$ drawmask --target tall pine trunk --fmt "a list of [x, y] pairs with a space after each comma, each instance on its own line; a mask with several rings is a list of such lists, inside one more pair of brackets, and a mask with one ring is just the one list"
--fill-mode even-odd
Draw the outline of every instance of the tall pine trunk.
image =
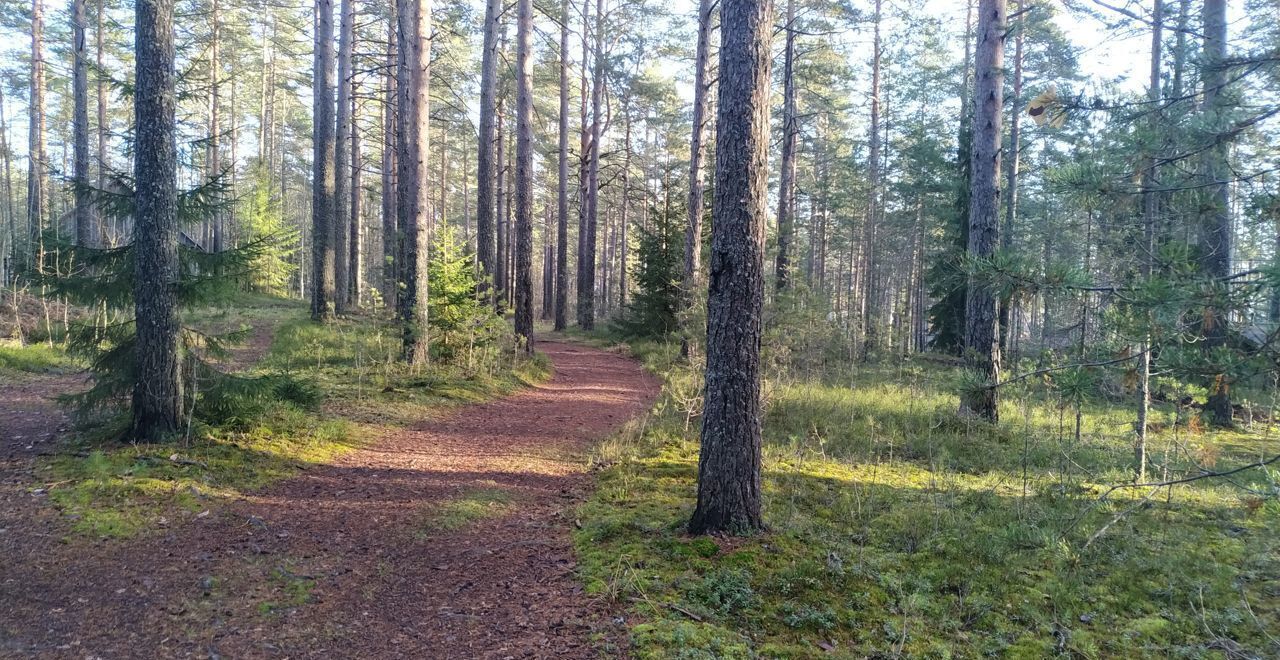
[[179, 347], [179, 322], [177, 292], [179, 276], [178, 250], [176, 122], [175, 118], [176, 82], [173, 16], [174, 0], [139, 0], [135, 6], [135, 37], [136, 77], [134, 98], [135, 120], [135, 156], [134, 293], [136, 332], [134, 352], [136, 382], [133, 389], [131, 434], [134, 441], [152, 442], [170, 439], [180, 429], [183, 403]]
[[86, 50], [86, 0], [72, 0], [73, 79], [73, 99], [74, 109], [73, 130], [74, 138], [75, 222], [77, 246], [90, 246], [93, 242], [93, 218], [90, 206], [89, 191], [89, 131], [88, 108], [88, 66]]
[[[995, 253], [999, 239], [999, 184], [1002, 111], [1003, 107], [1003, 44], [1006, 16], [1006, 0], [980, 0], [978, 7], [977, 47], [975, 53], [975, 73], [969, 217], [968, 255], [974, 259], [988, 259]], [[965, 329], [965, 358], [970, 368], [984, 375], [984, 383], [972, 383], [962, 396], [961, 409], [992, 422], [998, 421], [997, 389], [1000, 371], [997, 301], [992, 287], [980, 277], [970, 277], [967, 287]]]
[[[221, 175], [221, 155], [219, 150], [220, 134], [219, 112], [220, 108], [219, 88], [220, 76], [220, 10], [218, 0], [211, 0], [210, 10], [211, 31], [210, 35], [209, 86], [209, 134], [206, 155], [207, 177], [211, 182]], [[209, 220], [211, 232], [211, 246], [213, 251], [218, 252], [224, 250], [224, 240], [223, 213], [220, 208]]]
[[[486, 4], [482, 58], [477, 166], [477, 213], [476, 217], [477, 255], [483, 276], [493, 276], [498, 268], [495, 249], [496, 201], [496, 178], [498, 165], [495, 161], [495, 126], [498, 53], [498, 29], [503, 6], [502, 0], [488, 0]], [[484, 291], [487, 287], [482, 281], [481, 287]]]
[[[108, 159], [106, 145], [106, 135], [108, 126], [107, 113], [107, 97], [105, 77], [98, 74], [96, 82], [96, 128], [97, 187], [101, 190], [106, 188], [106, 175], [108, 167]], [[106, 9], [106, 0], [97, 0], [95, 21], [95, 63], [98, 72], [104, 71], [104, 17]], [[110, 231], [103, 219], [99, 217], [98, 226], [100, 245], [113, 248], [118, 237], [118, 231]]]
[[4, 271], [4, 278], [0, 284], [9, 284], [16, 276], [16, 271], [19, 266], [17, 241], [18, 233], [12, 181], [10, 138], [8, 132], [8, 126], [5, 117], [3, 92], [0, 88], [0, 155], [3, 159], [3, 181], [5, 197], [4, 207], [7, 224], [8, 255], [0, 254], [0, 262], [8, 258], [7, 267]]
[[595, 305], [597, 239], [599, 208], [600, 170], [600, 145], [602, 129], [605, 57], [603, 52], [604, 40], [604, 0], [596, 0], [595, 14], [593, 75], [591, 99], [592, 114], [588, 179], [587, 220], [584, 257], [581, 261], [583, 272], [583, 282], [578, 294], [582, 329], [594, 330], [596, 316]]
[[533, 287], [532, 283], [533, 229], [533, 115], [532, 44], [533, 15], [532, 0], [518, 0], [517, 19], [516, 72], [517, 93], [516, 106], [516, 164], [514, 176], [515, 196], [515, 215], [514, 322], [515, 332], [527, 353], [533, 353]]
[[316, 0], [316, 18], [313, 86], [313, 136], [312, 277], [311, 314], [316, 321], [329, 318], [334, 314], [335, 260], [334, 233], [334, 188], [335, 184], [334, 159], [334, 118], [333, 95], [334, 86], [333, 57], [333, 0]]
[[493, 280], [495, 309], [502, 310], [507, 308], [506, 299], [508, 284], [506, 280], [508, 259], [507, 215], [509, 204], [506, 190], [507, 186], [506, 176], [508, 171], [507, 162], [505, 127], [505, 101], [500, 97], [497, 104], [495, 136], [496, 142], [496, 173], [494, 185], [495, 199], [495, 258]]
[[588, 109], [588, 73], [590, 58], [590, 19], [592, 0], [583, 0], [582, 11], [581, 52], [579, 89], [580, 93], [580, 105], [578, 189], [578, 220], [576, 284], [577, 295], [576, 314], [577, 323], [580, 327], [584, 325], [583, 313], [586, 308], [584, 304], [584, 293], [587, 289], [585, 282], [588, 276], [586, 239], [588, 235], [589, 177], [590, 149], [591, 139]]
[[398, 213], [403, 235], [402, 285], [400, 313], [403, 324], [403, 351], [406, 361], [415, 366], [425, 364], [429, 356], [427, 289], [430, 210], [427, 197], [430, 186], [429, 147], [429, 94], [431, 43], [430, 0], [401, 0], [398, 10], [399, 74], [398, 87], [400, 102]]
[[352, 81], [351, 104], [350, 202], [350, 235], [348, 243], [349, 251], [349, 299], [348, 304], [350, 308], [358, 308], [361, 304], [364, 286], [363, 270], [364, 226], [362, 221], [363, 207], [361, 138], [356, 121], [357, 103], [357, 96], [353, 77]]
[[568, 251], [568, 177], [569, 87], [568, 79], [569, 13], [568, 0], [561, 0], [561, 20], [559, 66], [559, 118], [557, 204], [557, 247], [555, 277], [555, 313], [554, 329], [559, 332], [567, 328], [568, 277], [567, 273]]
[[[1007, 251], [1012, 249], [1014, 228], [1017, 220], [1018, 206], [1018, 189], [1020, 169], [1021, 125], [1023, 78], [1023, 58], [1026, 18], [1022, 15], [1024, 0], [1018, 0], [1016, 7], [1020, 16], [1016, 30], [1013, 70], [1012, 97], [1009, 102], [1010, 112], [1009, 149], [1005, 162], [1006, 194], [1004, 223], [1000, 236], [1000, 247]], [[1002, 296], [999, 303], [1000, 345], [1002, 359], [1011, 360], [1011, 347], [1015, 342], [1011, 319], [1012, 300], [1007, 296]]]
[[783, 87], [782, 153], [778, 199], [777, 232], [777, 249], [775, 275], [775, 286], [778, 291], [786, 290], [790, 284], [792, 265], [791, 246], [794, 238], [796, 171], [796, 152], [799, 132], [796, 114], [795, 47], [796, 34], [795, 27], [795, 0], [787, 0], [787, 11], [785, 29]]
[[863, 255], [862, 320], [863, 336], [860, 358], [865, 361], [874, 352], [880, 350], [880, 308], [879, 267], [877, 251], [878, 235], [882, 221], [883, 192], [882, 188], [881, 123], [881, 100], [882, 50], [881, 37], [882, 5], [881, 0], [875, 0], [874, 18], [868, 162], [869, 170], [869, 204], [863, 231]]
[[44, 90], [45, 84], [43, 46], [43, 11], [42, 0], [33, 0], [31, 26], [31, 68], [28, 121], [29, 125], [27, 215], [29, 244], [27, 252], [28, 266], [43, 259], [41, 234], [46, 213], [46, 183]]
[[[1141, 343], [1138, 370], [1138, 382], [1139, 398], [1135, 428], [1136, 438], [1134, 449], [1134, 469], [1136, 481], [1140, 483], [1146, 481], [1148, 432], [1151, 395], [1151, 338], [1149, 330]], [[1151, 148], [1142, 175], [1144, 277], [1150, 280], [1154, 274], [1155, 251], [1156, 247], [1155, 230], [1159, 208], [1159, 196], [1155, 189], [1158, 160]], [[1161, 101], [1161, 81], [1163, 0], [1153, 0], [1151, 57], [1148, 87], [1148, 99], [1154, 107]], [[1153, 134], [1159, 128], [1160, 112], [1153, 111], [1149, 120]], [[1149, 324], [1153, 319], [1149, 313], [1146, 318]]]
[[335, 166], [334, 236], [335, 264], [335, 313], [345, 314], [349, 305], [351, 285], [350, 262], [349, 258], [351, 227], [350, 208], [352, 191], [350, 187], [350, 135], [351, 101], [350, 80], [352, 76], [352, 45], [354, 34], [354, 0], [341, 0], [338, 56], [337, 91], [334, 152]]
[[398, 309], [398, 295], [400, 244], [397, 204], [398, 200], [397, 183], [397, 156], [398, 142], [396, 134], [398, 129], [397, 106], [397, 33], [398, 13], [395, 0], [391, 0], [391, 16], [388, 22], [388, 41], [385, 56], [385, 88], [383, 100], [383, 135], [381, 171], [382, 187], [382, 261], [381, 294], [384, 304], [393, 309]]
[[704, 409], [702, 421], [697, 506], [688, 526], [691, 534], [725, 531], [743, 533], [762, 528], [761, 501], [761, 427], [760, 354], [764, 279], [764, 230], [767, 212], [770, 77], [772, 17], [771, 0], [722, 0], [720, 66], [715, 180], [709, 280]]
[[[1212, 146], [1206, 151], [1202, 169], [1208, 198], [1203, 205], [1199, 237], [1200, 268], [1204, 276], [1221, 281], [1230, 274], [1232, 234], [1229, 193], [1230, 170], [1228, 160], [1229, 143], [1225, 136], [1216, 135]], [[1205, 0], [1203, 8], [1203, 45], [1202, 56], [1203, 114], [1216, 131], [1222, 131], [1227, 119], [1225, 115], [1231, 102], [1223, 89], [1229, 83], [1225, 66], [1227, 30], [1225, 0]], [[1232, 408], [1230, 400], [1230, 379], [1228, 374], [1216, 373], [1206, 385], [1209, 392], [1206, 409], [1213, 423], [1220, 426], [1229, 426], [1232, 422]], [[1229, 318], [1227, 310], [1220, 306], [1207, 312], [1202, 330], [1205, 350], [1210, 351], [1227, 344]]]

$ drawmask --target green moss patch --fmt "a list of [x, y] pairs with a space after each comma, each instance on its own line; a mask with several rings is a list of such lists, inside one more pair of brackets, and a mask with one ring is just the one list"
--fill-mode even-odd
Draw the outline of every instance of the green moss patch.
[[[683, 532], [695, 499], [697, 421], [684, 394], [698, 375], [674, 362], [674, 345], [639, 349], [667, 380], [667, 395], [651, 418], [605, 443], [597, 453], [598, 489], [580, 509], [575, 540], [586, 590], [617, 599], [630, 609], [632, 653], [642, 658], [997, 657], [1228, 657], [1227, 648], [1261, 658], [1280, 651], [1273, 638], [1280, 622], [1280, 506], [1275, 506], [1275, 475], [1260, 470], [1241, 474], [1235, 484], [1213, 479], [1165, 490], [1123, 489], [1102, 497], [1110, 485], [1131, 480], [1131, 411], [1118, 404], [1087, 402], [1079, 442], [1074, 435], [1074, 413], [1048, 393], [1031, 391], [1008, 397], [999, 429], [956, 419], [955, 372], [932, 364], [869, 368], [837, 379], [768, 384], [764, 478], [767, 533], [747, 538], [690, 538]], [[1273, 428], [1200, 435], [1172, 423], [1172, 410], [1160, 409], [1166, 428], [1151, 440], [1152, 463], [1177, 475], [1195, 471], [1195, 461], [1211, 454], [1218, 467], [1243, 464], [1280, 447]]]
[[419, 533], [424, 537], [435, 533], [457, 531], [482, 520], [500, 517], [511, 511], [512, 497], [509, 492], [496, 488], [483, 488], [468, 491], [456, 498], [432, 505], [426, 514]]

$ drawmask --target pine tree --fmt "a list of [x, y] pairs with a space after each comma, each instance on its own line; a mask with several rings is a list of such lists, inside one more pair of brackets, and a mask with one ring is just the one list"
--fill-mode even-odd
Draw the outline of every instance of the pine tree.
[[770, 0], [722, 0], [720, 65], [716, 152], [716, 167], [709, 280], [705, 398], [701, 437], [697, 505], [689, 524], [689, 533], [698, 534], [720, 531], [743, 533], [762, 528], [761, 499], [761, 413], [759, 352], [762, 332], [764, 225], [767, 212], [767, 161], [772, 9]]
[[136, 366], [134, 374], [131, 435], [139, 441], [160, 441], [170, 439], [180, 428], [183, 412], [183, 393], [179, 354], [179, 329], [177, 287], [179, 283], [177, 166], [175, 113], [176, 85], [173, 16], [173, 0], [144, 0], [136, 3], [135, 46], [136, 59], [135, 108], [135, 201], [133, 298], [135, 307], [136, 335], [132, 349]]

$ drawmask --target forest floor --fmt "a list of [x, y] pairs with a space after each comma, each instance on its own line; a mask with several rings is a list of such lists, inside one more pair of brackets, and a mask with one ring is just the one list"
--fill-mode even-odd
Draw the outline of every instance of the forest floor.
[[[630, 351], [664, 379], [664, 395], [642, 427], [631, 427], [596, 446], [597, 480], [574, 534], [584, 588], [625, 605], [632, 658], [719, 660], [861, 658], [1188, 658], [1226, 660], [1280, 658], [1280, 471], [1248, 468], [1225, 479], [1203, 479], [1169, 488], [1133, 487], [1133, 399], [1096, 395], [1074, 400], [1051, 382], [1005, 392], [999, 427], [956, 416], [965, 373], [929, 356], [862, 364], [796, 348], [797, 326], [780, 324], [764, 342], [766, 367], [762, 491], [766, 532], [743, 538], [687, 536], [698, 469], [701, 364], [678, 358], [680, 341], [631, 341]], [[1232, 391], [1256, 410], [1231, 430], [1212, 430], [1199, 421], [1195, 407], [1174, 408], [1176, 384], [1162, 383], [1170, 395], [1153, 407], [1149, 481], [1246, 466], [1280, 453], [1280, 428], [1273, 424], [1279, 393]]]
[[[82, 456], [74, 487], [52, 479], [68, 473], [56, 455], [71, 423], [50, 397], [83, 387], [83, 375], [70, 372], [25, 373], [0, 379], [0, 624], [0, 657], [493, 657], [597, 657], [626, 633], [608, 601], [585, 594], [577, 577], [571, 535], [575, 513], [593, 483], [584, 458], [588, 447], [649, 408], [659, 389], [658, 380], [620, 353], [550, 340], [536, 346], [553, 364], [554, 377], [504, 397], [445, 410], [430, 405], [393, 408], [401, 420], [372, 425], [370, 409], [343, 399], [323, 412], [352, 410], [359, 447], [300, 462], [293, 475], [239, 491], [222, 490], [209, 476], [225, 454], [211, 448], [204, 460], [131, 454], [124, 459], [96, 450]], [[178, 505], [150, 510], [144, 518], [117, 511], [107, 519], [100, 500], [121, 482], [166, 491], [148, 496]], [[267, 355], [271, 332], [257, 331], [233, 363], [243, 367]], [[202, 480], [169, 478], [173, 464], [203, 473]], [[84, 503], [73, 496], [82, 481], [98, 487]], [[205, 456], [189, 446], [181, 456]]]

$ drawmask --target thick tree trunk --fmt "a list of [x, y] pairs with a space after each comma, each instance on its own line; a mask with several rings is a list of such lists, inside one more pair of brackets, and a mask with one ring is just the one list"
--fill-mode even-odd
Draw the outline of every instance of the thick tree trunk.
[[[975, 83], [971, 171], [968, 253], [971, 258], [986, 259], [994, 254], [999, 242], [999, 183], [1002, 111], [1003, 107], [1003, 43], [1006, 15], [1006, 0], [980, 0], [978, 8], [978, 38], [975, 62]], [[985, 375], [985, 384], [975, 384], [962, 395], [961, 410], [993, 422], [998, 420], [996, 383], [1000, 380], [997, 302], [994, 291], [981, 278], [971, 277], [968, 283], [965, 325], [965, 356], [969, 366]]]
[[[497, 221], [495, 188], [498, 165], [495, 161], [494, 152], [496, 145], [495, 126], [498, 53], [498, 30], [503, 7], [502, 0], [487, 0], [486, 7], [482, 59], [477, 167], [477, 211], [476, 220], [477, 242], [477, 254], [482, 276], [493, 276], [498, 268], [495, 248], [495, 226]], [[488, 288], [482, 280], [481, 291]]]
[[[1219, 280], [1228, 276], [1231, 269], [1232, 232], [1230, 211], [1229, 186], [1231, 175], [1228, 159], [1229, 144], [1225, 137], [1215, 137], [1213, 146], [1206, 152], [1203, 173], [1208, 197], [1201, 220], [1200, 235], [1200, 265], [1205, 276]], [[1204, 36], [1202, 56], [1203, 111], [1209, 123], [1221, 130], [1230, 101], [1224, 91], [1227, 81], [1227, 72], [1225, 67], [1227, 31], [1226, 14], [1226, 0], [1205, 0], [1203, 11], [1203, 30]], [[1230, 399], [1230, 379], [1228, 373], [1215, 374], [1207, 385], [1209, 392], [1206, 409], [1214, 425], [1229, 426], [1232, 422], [1232, 409]], [[1227, 309], [1211, 309], [1203, 330], [1205, 349], [1210, 351], [1227, 343], [1229, 319]]]
[[400, 103], [398, 213], [403, 234], [402, 287], [400, 310], [403, 327], [403, 351], [405, 360], [416, 367], [425, 364], [429, 355], [427, 289], [430, 210], [427, 197], [430, 186], [429, 147], [429, 94], [431, 45], [430, 0], [401, 0], [398, 10], [399, 84]]
[[515, 225], [515, 255], [514, 284], [515, 306], [514, 325], [516, 334], [527, 353], [533, 353], [533, 289], [531, 272], [533, 252], [533, 115], [532, 44], [533, 17], [532, 0], [518, 0], [517, 19], [516, 71], [517, 85], [516, 116]]
[[555, 277], [555, 313], [554, 329], [559, 332], [567, 328], [568, 283], [567, 278], [568, 248], [568, 177], [569, 87], [568, 79], [569, 13], [568, 0], [561, 0], [561, 22], [559, 64], [559, 118], [557, 204], [557, 247]]
[[352, 74], [352, 45], [354, 34], [354, 0], [342, 0], [339, 31], [335, 144], [335, 154], [334, 249], [337, 256], [335, 262], [335, 313], [345, 314], [349, 305], [351, 285], [350, 262], [349, 257], [351, 228], [350, 149], [351, 100], [350, 81]]
[[[777, 232], [777, 249], [775, 275], [775, 286], [778, 291], [784, 291], [789, 287], [792, 267], [791, 247], [794, 235], [796, 156], [799, 129], [796, 114], [795, 48], [796, 32], [794, 28], [795, 14], [795, 0], [787, 0], [787, 13], [786, 17], [783, 82], [782, 152], [778, 201]], [[876, 102], [873, 96], [873, 109]]]
[[131, 437], [135, 441], [152, 442], [170, 439], [181, 427], [183, 400], [179, 347], [179, 324], [177, 290], [179, 285], [176, 144], [173, 0], [139, 0], [135, 6], [136, 84], [134, 98], [135, 120], [135, 156], [134, 293], [136, 332], [134, 352], [136, 382], [133, 389]]
[[72, 0], [73, 74], [74, 136], [75, 222], [77, 246], [88, 246], [94, 243], [93, 217], [90, 205], [89, 184], [88, 64], [86, 50], [86, 0]]
[[320, 320], [332, 317], [334, 310], [334, 276], [335, 258], [334, 235], [334, 141], [333, 0], [316, 0], [316, 19], [313, 88], [313, 151], [312, 253], [313, 257], [311, 311], [313, 319]]
[[398, 13], [395, 0], [391, 0], [391, 17], [388, 23], [388, 42], [385, 58], [385, 91], [383, 99], [383, 135], [381, 172], [382, 184], [382, 251], [383, 259], [381, 285], [381, 296], [386, 307], [399, 310], [398, 301], [400, 238], [398, 219], [397, 158], [398, 143], [396, 133], [398, 129], [397, 105], [397, 33]]
[[760, 353], [764, 280], [764, 230], [767, 212], [769, 116], [772, 15], [770, 0], [722, 0], [719, 92], [715, 180], [709, 282], [705, 398], [701, 436], [697, 506], [688, 527], [691, 534], [721, 531], [743, 533], [762, 528]]

